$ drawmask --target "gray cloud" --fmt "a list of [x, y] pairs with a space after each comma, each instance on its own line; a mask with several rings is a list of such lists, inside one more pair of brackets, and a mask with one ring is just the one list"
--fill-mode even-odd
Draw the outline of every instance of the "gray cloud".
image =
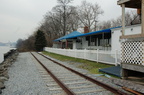
[[[17, 41], [18, 38], [27, 38], [28, 35], [32, 34], [32, 33], [38, 26], [43, 17], [47, 11], [48, 11], [57, 4], [57, 0], [0, 0], [0, 42]], [[105, 12], [100, 18], [102, 20], [106, 20], [118, 17], [121, 13], [121, 9], [120, 6], [117, 5], [117, 0], [86, 0], [88, 1], [92, 3], [93, 3], [97, 2]], [[82, 0], [74, 0], [72, 4], [73, 5], [78, 5], [80, 4]]]

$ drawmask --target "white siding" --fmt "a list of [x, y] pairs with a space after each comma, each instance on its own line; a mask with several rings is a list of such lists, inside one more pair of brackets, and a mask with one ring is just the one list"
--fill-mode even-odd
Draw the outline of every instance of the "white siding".
[[120, 51], [121, 49], [120, 37], [122, 34], [120, 29], [113, 31], [112, 32], [111, 36], [112, 34], [111, 38], [112, 36], [111, 45], [111, 50], [113, 51], [117, 50]]
[[73, 40], [73, 49], [76, 49], [76, 40]]
[[81, 49], [82, 47], [82, 43], [80, 42], [78, 43], [76, 43], [76, 47], [77, 49]]
[[88, 48], [88, 41], [86, 41], [86, 37], [82, 37], [82, 47], [83, 49]]
[[[119, 28], [117, 29], [112, 29], [111, 37], [112, 37], [111, 43], [112, 51], [118, 50], [119, 52], [121, 49], [121, 41], [120, 36], [122, 36], [122, 32], [120, 31], [123, 29]], [[139, 23], [138, 25], [134, 25], [128, 26], [125, 28], [125, 35], [131, 35], [140, 34], [141, 32], [141, 26]]]
[[140, 34], [141, 32], [141, 26], [139, 25], [140, 26], [135, 26], [127, 27], [125, 30], [125, 35], [129, 35]]

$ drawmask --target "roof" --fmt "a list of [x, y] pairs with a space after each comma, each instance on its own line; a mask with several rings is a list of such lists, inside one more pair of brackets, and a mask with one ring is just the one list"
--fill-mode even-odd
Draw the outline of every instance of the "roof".
[[60, 41], [61, 40], [70, 38], [76, 36], [83, 34], [77, 31], [74, 31], [69, 34], [59, 38], [53, 41]]
[[140, 8], [141, 10], [141, 0], [119, 0], [117, 3], [118, 5], [125, 4], [125, 7], [132, 8]]
[[86, 33], [85, 34], [75, 31], [67, 35], [62, 37], [55, 40], [53, 41], [59, 41], [65, 39], [69, 39], [77, 37], [87, 36], [100, 33], [110, 33], [111, 31], [111, 29], [121, 28], [121, 26], [117, 26], [119, 27], [115, 27], [102, 30], [92, 32]]
[[102, 30], [91, 32], [79, 35], [76, 35], [68, 38], [82, 37], [80, 36], [87, 36], [100, 33], [110, 33], [111, 31], [111, 29], [121, 28], [121, 26], [117, 26], [119, 27], [115, 27]]

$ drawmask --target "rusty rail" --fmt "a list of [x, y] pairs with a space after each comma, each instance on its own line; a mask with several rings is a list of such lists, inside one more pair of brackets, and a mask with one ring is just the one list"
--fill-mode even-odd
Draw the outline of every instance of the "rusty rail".
[[72, 91], [64, 84], [58, 79], [55, 75], [42, 64], [34, 55], [34, 54], [31, 53], [32, 55], [42, 66], [50, 75], [59, 85], [68, 95], [77, 95]]
[[122, 87], [122, 89], [123, 89], [136, 95], [144, 95], [142, 93], [135, 91], [126, 87]]
[[55, 63], [59, 64], [59, 65], [64, 67], [69, 70], [81, 76], [82, 77], [83, 77], [88, 80], [106, 89], [117, 95], [129, 95], [127, 93], [120, 91], [120, 90], [108, 85], [101, 82], [97, 80], [87, 76], [83, 74], [68, 67], [54, 60], [52, 60], [52, 59], [47, 57], [42, 54], [38, 53], [39, 54], [44, 57], [54, 62]]

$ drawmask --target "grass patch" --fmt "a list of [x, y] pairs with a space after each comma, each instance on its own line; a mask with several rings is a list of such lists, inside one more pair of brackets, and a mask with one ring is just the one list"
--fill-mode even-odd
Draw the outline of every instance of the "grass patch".
[[92, 61], [82, 59], [71, 57], [61, 55], [57, 54], [44, 51], [45, 52], [41, 52], [44, 54], [59, 60], [64, 61], [71, 61], [71, 63], [69, 64], [81, 63], [76, 67], [88, 70], [91, 74], [103, 74], [105, 73], [99, 72], [100, 67], [101, 68], [105, 68], [114, 66], [112, 65], [105, 64], [103, 63], [99, 63]]

